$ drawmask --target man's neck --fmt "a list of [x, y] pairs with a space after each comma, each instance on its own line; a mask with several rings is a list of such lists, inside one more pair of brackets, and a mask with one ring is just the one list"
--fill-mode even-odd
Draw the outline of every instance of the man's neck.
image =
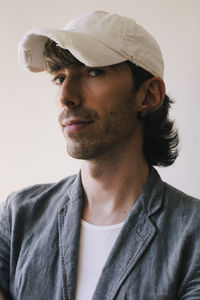
[[81, 171], [82, 182], [85, 195], [83, 218], [84, 220], [97, 225], [110, 225], [122, 222], [125, 220], [128, 214], [133, 207], [138, 198], [141, 193], [149, 174], [149, 167], [139, 148], [137, 152], [134, 156], [132, 151], [122, 151], [115, 156], [110, 154], [108, 159], [101, 159], [93, 161], [83, 161]]

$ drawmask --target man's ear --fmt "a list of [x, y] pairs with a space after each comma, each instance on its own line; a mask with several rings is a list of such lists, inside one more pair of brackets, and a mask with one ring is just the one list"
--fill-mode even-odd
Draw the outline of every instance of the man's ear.
[[143, 117], [149, 113], [157, 110], [162, 106], [165, 96], [165, 85], [162, 79], [158, 77], [153, 77], [142, 84], [138, 91], [139, 101], [138, 111], [139, 115]]

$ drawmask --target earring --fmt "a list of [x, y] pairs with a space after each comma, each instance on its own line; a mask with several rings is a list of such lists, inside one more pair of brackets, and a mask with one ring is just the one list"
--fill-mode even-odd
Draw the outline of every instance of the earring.
[[144, 118], [146, 113], [145, 110], [142, 110], [138, 112], [138, 118], [144, 119], [142, 118]]

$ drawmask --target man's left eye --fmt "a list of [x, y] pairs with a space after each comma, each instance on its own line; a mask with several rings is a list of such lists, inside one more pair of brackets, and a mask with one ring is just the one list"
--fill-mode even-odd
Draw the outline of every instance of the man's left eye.
[[62, 85], [63, 81], [64, 83], [65, 78], [60, 76], [55, 76], [57, 77], [53, 78], [52, 82], [56, 84], [57, 85]]
[[96, 77], [103, 74], [103, 70], [98, 69], [94, 69], [89, 71], [89, 76], [94, 77]]

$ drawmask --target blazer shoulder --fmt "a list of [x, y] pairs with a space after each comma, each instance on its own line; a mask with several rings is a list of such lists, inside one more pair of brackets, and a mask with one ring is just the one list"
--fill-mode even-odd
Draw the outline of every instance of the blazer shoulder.
[[173, 201], [184, 202], [185, 204], [194, 205], [200, 206], [200, 199], [199, 199], [187, 194], [180, 190], [176, 188], [165, 182], [164, 183], [164, 195], [166, 198], [173, 199]]
[[45, 183], [32, 185], [13, 192], [9, 195], [6, 201], [3, 201], [9, 206], [15, 204], [19, 205], [31, 200], [34, 201], [34, 199], [40, 198], [46, 195], [47, 194], [54, 194], [64, 189], [67, 190], [71, 185], [75, 179], [77, 175], [73, 175], [65, 178], [55, 183]]
[[181, 220], [182, 225], [183, 224], [192, 224], [196, 226], [200, 229], [200, 200], [185, 193], [181, 191], [166, 183], [164, 183], [163, 204], [163, 208], [166, 213], [167, 217], [173, 216], [175, 223], [178, 219]]

